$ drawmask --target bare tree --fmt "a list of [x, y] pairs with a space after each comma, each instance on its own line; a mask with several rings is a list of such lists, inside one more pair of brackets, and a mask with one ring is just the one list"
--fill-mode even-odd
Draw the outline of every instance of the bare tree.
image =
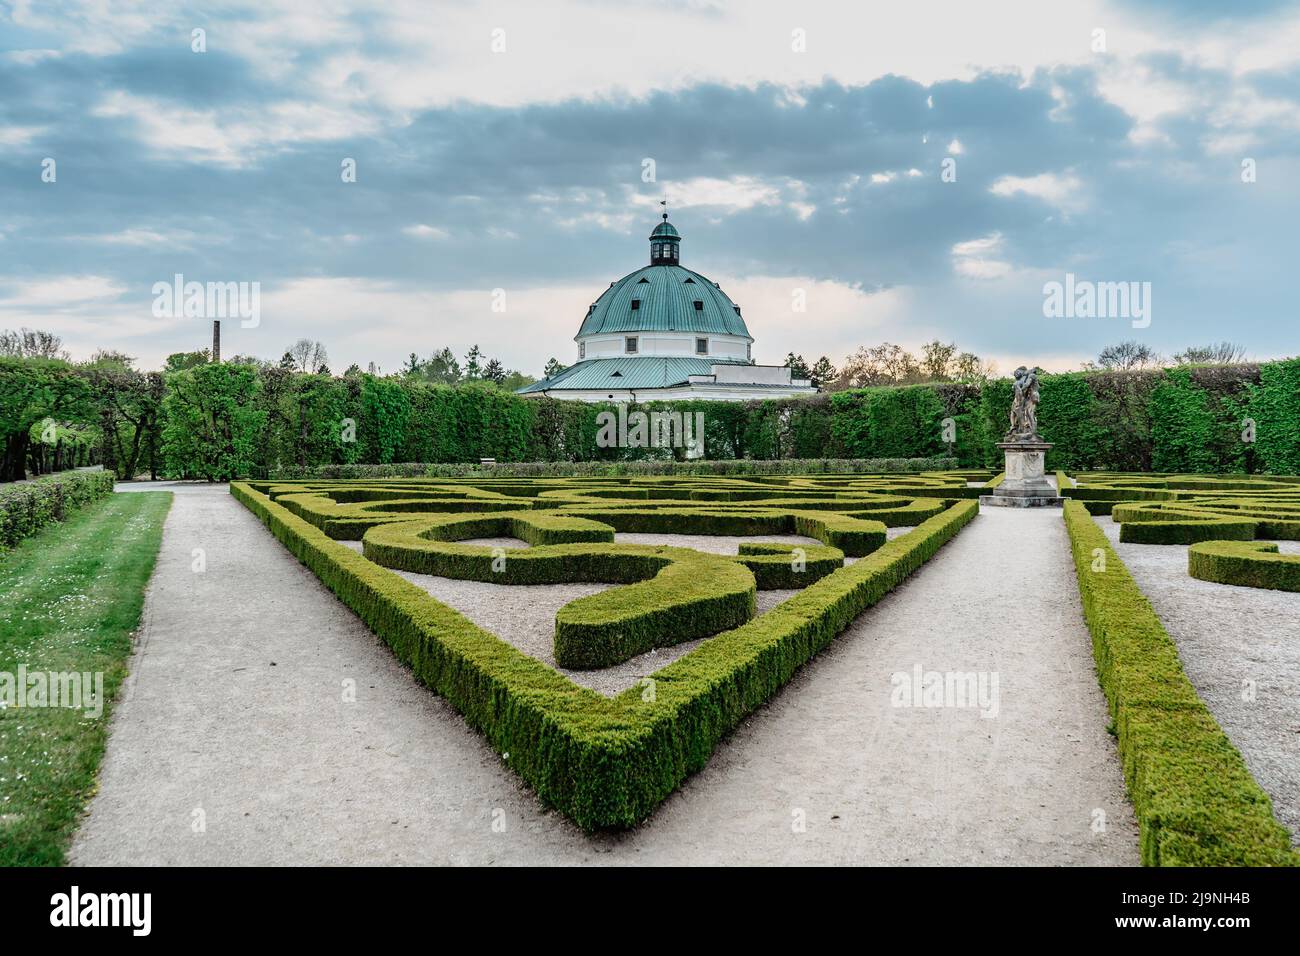
[[24, 328], [18, 331], [7, 330], [0, 333], [0, 356], [20, 358], [32, 358], [68, 360], [69, 354], [64, 350], [61, 338], [55, 334], [45, 331]]
[[1178, 365], [1199, 364], [1236, 364], [1246, 361], [1247, 353], [1245, 346], [1226, 341], [1199, 347], [1189, 347], [1182, 351], [1173, 355], [1173, 359]]
[[1127, 371], [1157, 365], [1161, 362], [1161, 357], [1149, 345], [1130, 340], [1106, 347], [1099, 354], [1096, 365], [1107, 370]]
[[936, 339], [923, 345], [920, 367], [924, 380], [931, 382], [942, 382], [949, 381], [952, 377], [952, 369], [958, 353], [957, 348], [954, 343], [943, 344], [940, 340]]
[[915, 357], [898, 345], [886, 342], [872, 348], [860, 347], [846, 359], [840, 372], [837, 384], [839, 388], [850, 388], [914, 383], [922, 377], [920, 367]]
[[302, 372], [316, 374], [327, 367], [328, 357], [326, 347], [320, 342], [301, 337], [285, 353], [292, 359], [295, 368]]

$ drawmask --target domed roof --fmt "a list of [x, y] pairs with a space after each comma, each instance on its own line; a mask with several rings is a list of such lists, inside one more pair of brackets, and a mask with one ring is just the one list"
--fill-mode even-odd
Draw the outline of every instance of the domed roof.
[[[714, 283], [702, 275], [679, 265], [658, 264], [643, 267], [614, 282], [592, 305], [575, 339], [602, 333], [628, 333], [669, 331], [734, 335], [752, 340], [737, 305]], [[657, 229], [672, 227], [664, 222]]]
[[665, 219], [654, 228], [650, 237], [652, 239], [665, 236], [672, 237], [680, 237], [679, 233], [673, 225], [667, 221], [665, 213]]

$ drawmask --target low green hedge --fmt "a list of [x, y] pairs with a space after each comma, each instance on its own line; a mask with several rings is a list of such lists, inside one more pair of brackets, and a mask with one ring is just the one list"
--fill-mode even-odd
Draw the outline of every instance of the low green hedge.
[[[1138, 520], [1122, 521], [1120, 529], [1120, 541], [1127, 543], [1170, 545], [1185, 545], [1203, 541], [1220, 540], [1246, 541], [1255, 539], [1257, 522], [1249, 519], [1207, 517], [1203, 518], [1170, 518], [1159, 520]], [[1117, 505], [1112, 516], [1122, 507]]]
[[900, 474], [950, 470], [957, 468], [957, 459], [950, 457], [918, 458], [731, 460], [592, 462], [529, 462], [488, 465], [409, 463], [372, 465], [356, 464], [332, 464], [304, 468], [292, 466], [280, 469], [274, 476], [278, 479], [360, 479], [391, 477], [425, 477], [458, 478], [487, 476], [505, 477], [636, 476], [671, 475], [720, 476], [739, 475]]
[[653, 675], [655, 694], [647, 695], [640, 686], [608, 699], [569, 680], [478, 627], [410, 582], [370, 561], [249, 486], [235, 481], [230, 491], [412, 668], [418, 679], [448, 699], [491, 743], [546, 804], [558, 809], [584, 829], [630, 827], [647, 817], [687, 776], [703, 768], [721, 738], [770, 697], [865, 609], [873, 605], [930, 557], [979, 512], [975, 502], [962, 501], [854, 564], [824, 577], [768, 613], [714, 637]]
[[1188, 572], [1190, 576], [1202, 580], [1231, 585], [1289, 591], [1300, 591], [1300, 555], [1278, 553], [1278, 546], [1271, 542], [1212, 541], [1192, 545], [1188, 553]]
[[755, 576], [758, 590], [799, 589], [843, 567], [844, 553], [837, 548], [814, 545], [794, 545], [782, 543], [740, 543], [737, 557], [731, 559], [744, 566]]
[[554, 657], [561, 668], [588, 669], [612, 666], [659, 647], [670, 646], [713, 635], [741, 625], [755, 616], [755, 576], [742, 565], [723, 557], [702, 555], [687, 549], [672, 549], [682, 553], [678, 560], [669, 561], [652, 579], [578, 599], [560, 608], [555, 618]]
[[9, 550], [50, 523], [63, 520], [70, 513], [90, 502], [113, 494], [115, 475], [109, 471], [67, 471], [31, 480], [0, 485], [0, 553]]
[[[1176, 647], [1150, 605], [1102, 531], [1079, 502], [1067, 501], [1064, 510], [1085, 617], [1091, 635], [1098, 674], [1114, 723], [1123, 770], [1140, 828], [1140, 851], [1143, 864], [1156, 866], [1295, 865], [1300, 861], [1290, 847], [1289, 832], [1273, 818], [1270, 798], [1253, 779], [1243, 760], [1196, 693], [1183, 670]], [[1093, 571], [1096, 551], [1104, 557], [1104, 571]]]

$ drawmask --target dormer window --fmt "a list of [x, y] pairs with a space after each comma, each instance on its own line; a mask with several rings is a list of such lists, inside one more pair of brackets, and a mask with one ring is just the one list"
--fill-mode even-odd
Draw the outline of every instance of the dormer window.
[[697, 337], [695, 341], [695, 350], [697, 354], [704, 355], [708, 354], [708, 338], [699, 338]]
[[703, 311], [703, 304], [702, 300], [694, 300], [694, 309], [698, 312]]
[[640, 299], [631, 299], [631, 311], [638, 311], [640, 307]]
[[638, 350], [638, 338], [634, 336], [629, 336], [625, 338], [625, 352], [628, 354], [636, 354]]

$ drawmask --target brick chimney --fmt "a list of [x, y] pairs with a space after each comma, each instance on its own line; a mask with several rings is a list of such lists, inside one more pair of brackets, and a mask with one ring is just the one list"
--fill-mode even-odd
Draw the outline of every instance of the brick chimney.
[[214, 320], [213, 323], [211, 359], [213, 363], [219, 363], [221, 360], [220, 343], [220, 320]]

